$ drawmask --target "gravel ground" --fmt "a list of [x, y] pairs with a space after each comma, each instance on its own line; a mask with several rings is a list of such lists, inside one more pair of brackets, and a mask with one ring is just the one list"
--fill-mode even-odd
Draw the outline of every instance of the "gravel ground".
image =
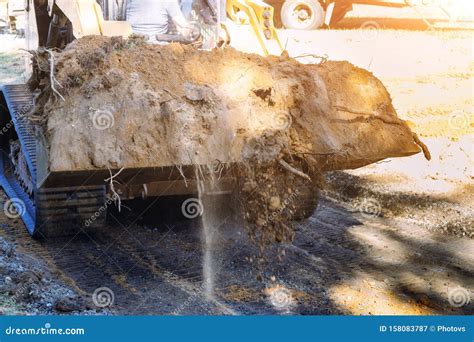
[[96, 306], [90, 297], [78, 295], [81, 292], [69, 287], [59, 280], [57, 274], [51, 274], [48, 265], [42, 260], [37, 260], [34, 255], [27, 252], [22, 252], [18, 250], [16, 245], [0, 236], [0, 315], [11, 315], [26, 314], [30, 315], [47, 314], [63, 314], [75, 312], [80, 312], [85, 315], [89, 315], [101, 313], [101, 308]]

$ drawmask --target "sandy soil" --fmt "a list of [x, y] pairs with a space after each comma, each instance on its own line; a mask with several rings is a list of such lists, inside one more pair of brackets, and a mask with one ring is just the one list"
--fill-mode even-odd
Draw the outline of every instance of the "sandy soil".
[[[267, 266], [263, 283], [256, 281], [254, 262], [255, 250], [244, 237], [246, 233], [237, 225], [224, 223], [220, 229], [222, 250], [215, 251], [220, 267], [216, 267], [216, 296], [210, 301], [203, 293], [202, 282], [201, 243], [196, 224], [173, 220], [165, 225], [132, 220], [130, 224], [113, 220], [108, 231], [92, 236], [78, 236], [66, 241], [50, 241], [47, 245], [29, 241], [18, 222], [5, 221], [0, 234], [9, 243], [14, 242], [25, 251], [45, 261], [49, 269], [59, 271], [58, 282], [72, 285], [90, 295], [100, 285], [114, 289], [117, 301], [112, 311], [127, 314], [155, 314], [172, 313], [203, 314], [335, 314], [474, 314], [473, 297], [474, 259], [469, 251], [474, 249], [472, 213], [473, 75], [472, 31], [411, 31], [395, 30], [394, 20], [383, 20], [384, 30], [341, 30], [282, 33], [292, 56], [307, 54], [328, 55], [332, 59], [346, 59], [363, 68], [367, 68], [383, 81], [391, 93], [396, 110], [426, 142], [434, 156], [431, 162], [425, 162], [421, 155], [379, 163], [357, 170], [328, 175], [325, 196], [316, 215], [298, 225], [295, 243], [282, 247], [286, 255], [282, 261]], [[340, 24], [358, 26], [367, 21], [379, 21], [378, 17], [364, 17]], [[10, 68], [0, 65], [1, 77], [11, 81], [16, 77]], [[3, 309], [8, 312], [28, 312], [28, 306]], [[154, 216], [164, 208], [148, 208], [148, 216]], [[310, 63], [314, 58], [300, 58]]]

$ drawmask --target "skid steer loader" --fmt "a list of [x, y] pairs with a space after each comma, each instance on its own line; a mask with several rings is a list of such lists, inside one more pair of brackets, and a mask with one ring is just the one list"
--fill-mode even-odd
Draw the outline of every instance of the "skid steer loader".
[[[5, 213], [20, 216], [30, 234], [35, 237], [60, 235], [76, 224], [84, 226], [84, 222], [98, 226], [104, 224], [106, 216], [103, 212], [107, 205], [107, 184], [103, 181], [110, 176], [108, 170], [100, 170], [94, 173], [79, 170], [55, 173], [48, 170], [48, 155], [44, 136], [35, 130], [28, 118], [28, 114], [34, 106], [35, 93], [25, 84], [3, 86], [0, 90], [0, 125], [3, 129], [0, 133], [0, 184], [10, 199], [5, 206]], [[62, 49], [73, 40], [89, 35], [121, 36], [127, 37], [132, 34], [131, 26], [124, 19], [125, 1], [63, 0], [27, 0], [25, 9], [28, 21], [27, 36], [27, 48], [33, 50], [41, 46], [56, 49]], [[186, 167], [180, 172], [174, 168], [124, 169], [120, 174], [120, 197], [124, 199], [193, 194], [197, 193], [197, 183], [191, 180], [195, 170]], [[273, 8], [260, 1], [237, 0], [228, 2], [226, 10], [237, 26], [246, 25], [250, 27], [256, 42], [255, 51], [266, 56], [272, 51], [278, 54], [283, 50], [273, 25]], [[219, 9], [206, 1], [193, 1], [188, 18], [197, 22], [200, 30], [201, 46], [212, 48], [218, 44], [218, 31], [221, 27]], [[236, 183], [234, 178], [223, 175], [219, 182], [219, 193], [231, 192]], [[176, 34], [159, 37], [165, 41], [180, 41]], [[183, 176], [189, 180], [183, 182]], [[311, 203], [315, 202], [313, 194]]]
[[[55, 151], [49, 148], [45, 130], [31, 121], [31, 109], [45, 108], [37, 93], [45, 79], [34, 74], [27, 84], [7, 85], [0, 88], [0, 184], [9, 198], [4, 207], [5, 215], [12, 217], [20, 217], [31, 235], [37, 237], [64, 235], [81, 228], [101, 227], [105, 222], [107, 209], [116, 200], [191, 194], [217, 195], [228, 194], [248, 188], [240, 179], [233, 166], [223, 169], [214, 185], [203, 188], [196, 173], [203, 165], [210, 168], [215, 159], [216, 149], [206, 158], [196, 162], [190, 158], [161, 160], [161, 163], [133, 163], [103, 164], [112, 167], [128, 166], [120, 169], [109, 169], [92, 162], [91, 167], [84, 164], [68, 163], [50, 164]], [[333, 62], [329, 68], [321, 67], [320, 76], [313, 75], [316, 66], [303, 66], [285, 56], [263, 59], [227, 50], [208, 53], [224, 57], [239, 54], [239, 63], [244, 64], [256, 58], [269, 66], [275, 65], [281, 80], [286, 84], [282, 95], [295, 94], [295, 103], [286, 109], [295, 111], [296, 127], [311, 124], [302, 136], [299, 146], [316, 145], [326, 150], [309, 150], [311, 158], [318, 167], [316, 178], [324, 171], [360, 167], [390, 157], [401, 157], [419, 153], [421, 145], [405, 123], [397, 118], [388, 93], [381, 83], [372, 74], [345, 63]], [[73, 40], [92, 35], [129, 37], [132, 33], [132, 26], [125, 21], [124, 1], [64, 0], [28, 0], [26, 10], [29, 21], [27, 33], [28, 49], [47, 47], [37, 52], [50, 54], [48, 72], [34, 68], [34, 72], [48, 74], [49, 85], [44, 83], [44, 88], [54, 90], [54, 55], [52, 49], [62, 49], [71, 42], [68, 49], [86, 44], [97, 37], [82, 38], [74, 45]], [[227, 33], [224, 42], [235, 46], [244, 41], [243, 48], [265, 56], [270, 54], [281, 55], [283, 51], [273, 24], [273, 8], [260, 0], [230, 0], [224, 10], [209, 1], [194, 0], [186, 13], [197, 29], [192, 35], [182, 36], [170, 29], [168, 34], [152, 37], [155, 43], [178, 42], [192, 44], [203, 49], [210, 49], [220, 44], [221, 32]], [[296, 186], [295, 210], [290, 213], [290, 219], [301, 219], [312, 215], [317, 206], [318, 194], [316, 180], [297, 170], [283, 160], [279, 160], [282, 168], [309, 181]], [[354, 83], [346, 82], [346, 97], [351, 102], [375, 103], [377, 112], [356, 112], [335, 101], [343, 95], [340, 88], [323, 85], [323, 77], [330, 79], [335, 73], [338, 78], [353, 79]], [[265, 103], [265, 113], [278, 116], [278, 126], [292, 127], [292, 116], [275, 113], [271, 104], [272, 84], [278, 80], [268, 76], [270, 88], [250, 89], [254, 96]], [[69, 151], [68, 146], [62, 146], [65, 137], [74, 136], [77, 130], [72, 124], [58, 128], [60, 149]], [[313, 93], [299, 92], [300, 84], [286, 83], [291, 76], [290, 64], [305, 71], [292, 78], [294, 82], [306, 83]], [[61, 118], [74, 113], [81, 105], [88, 106], [81, 98], [80, 102], [65, 101], [63, 109], [72, 104]], [[92, 137], [97, 141], [114, 137], [94, 131], [94, 135], [86, 130], [79, 134], [88, 139]], [[123, 146], [135, 155], [134, 137]], [[384, 131], [380, 124], [397, 125], [397, 129]], [[230, 67], [231, 74], [242, 72], [240, 64]], [[238, 164], [243, 151], [239, 156], [228, 160], [228, 164]], [[251, 93], [240, 93], [242, 101], [253, 98]], [[191, 89], [190, 100], [195, 101], [201, 98]], [[332, 148], [340, 143], [342, 150], [336, 154]], [[286, 97], [280, 97], [281, 107], [287, 106]], [[235, 90], [222, 95], [235, 98]], [[257, 145], [262, 131], [255, 131]], [[237, 104], [235, 116], [243, 115]], [[235, 128], [228, 136], [234, 136], [240, 127]], [[170, 113], [166, 110], [158, 114], [168, 117]], [[183, 143], [183, 136], [178, 135], [178, 144]], [[84, 151], [77, 149], [72, 159]], [[213, 135], [209, 133], [205, 139], [212, 141]], [[178, 148], [171, 153], [187, 152]], [[223, 10], [230, 20], [223, 20]], [[142, 50], [138, 50], [135, 59], [139, 58]], [[376, 119], [378, 124], [366, 126]], [[172, 44], [169, 50], [181, 47]], [[83, 141], [73, 140], [83, 147]], [[223, 140], [213, 142], [219, 146]], [[307, 155], [306, 150], [296, 151]], [[226, 140], [231, 145], [236, 140]], [[85, 159], [92, 161], [88, 153]], [[164, 70], [161, 77], [167, 78]], [[237, 142], [236, 147], [244, 145]], [[215, 67], [215, 62], [208, 69]]]

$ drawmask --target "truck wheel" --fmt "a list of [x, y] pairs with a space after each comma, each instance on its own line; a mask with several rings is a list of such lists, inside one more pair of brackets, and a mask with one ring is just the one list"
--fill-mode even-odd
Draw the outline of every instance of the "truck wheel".
[[321, 4], [316, 0], [286, 0], [281, 9], [281, 19], [284, 26], [289, 29], [310, 30], [319, 28], [324, 24], [325, 12]]
[[293, 208], [292, 217], [293, 220], [301, 220], [306, 219], [312, 216], [316, 210], [318, 205], [319, 197], [319, 191], [316, 187], [310, 186], [303, 186], [298, 188], [298, 194], [294, 203], [295, 203]]

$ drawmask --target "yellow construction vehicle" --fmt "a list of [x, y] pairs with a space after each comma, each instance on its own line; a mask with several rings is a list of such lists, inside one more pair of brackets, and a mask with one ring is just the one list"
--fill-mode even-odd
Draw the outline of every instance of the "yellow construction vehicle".
[[[126, 0], [29, 0], [25, 9], [28, 18], [27, 33], [28, 49], [42, 48], [37, 53], [49, 54], [49, 67], [40, 66], [37, 60], [34, 74], [28, 84], [10, 85], [0, 87], [0, 185], [10, 199], [5, 211], [14, 208], [19, 214], [30, 234], [34, 236], [45, 236], [68, 233], [71, 228], [97, 226], [105, 223], [107, 207], [111, 204], [107, 194], [112, 194], [124, 200], [139, 198], [197, 194], [199, 189], [195, 166], [186, 161], [174, 166], [175, 161], [144, 167], [139, 164], [117, 170], [112, 170], [99, 166], [93, 169], [76, 168], [72, 164], [61, 168], [50, 167], [50, 151], [44, 129], [38, 129], [30, 119], [32, 109], [40, 110], [42, 90], [54, 89], [54, 50], [62, 49], [74, 40], [86, 36], [93, 35], [129, 37], [138, 28], [128, 23]], [[206, 0], [195, 0], [188, 4], [187, 11], [174, 7], [175, 11], [186, 25], [186, 34], [167, 25], [163, 30], [166, 34], [149, 33], [148, 38], [157, 43], [176, 41], [211, 48], [218, 45], [221, 27], [229, 34], [231, 45], [243, 46], [243, 50], [263, 54], [281, 54], [283, 50], [273, 24], [273, 8], [264, 2], [256, 0], [229, 0], [225, 9], [214, 7]], [[345, 152], [335, 158], [335, 162], [340, 160], [339, 169], [347, 165], [352, 168], [389, 157], [413, 155], [419, 151], [418, 145], [410, 141], [405, 148], [398, 151], [377, 151], [361, 159], [359, 149], [352, 164]], [[291, 219], [309, 217], [317, 207], [317, 183], [302, 184], [302, 189], [293, 189], [298, 198], [294, 200], [295, 207]], [[234, 192], [237, 185], [235, 174], [223, 172], [219, 178], [217, 187], [205, 192], [212, 195]], [[362, 98], [371, 92], [365, 84], [348, 89], [353, 98]], [[265, 92], [272, 92], [271, 88], [253, 90], [256, 96], [266, 98]], [[390, 98], [384, 89], [382, 96], [377, 90], [373, 96]], [[286, 169], [301, 175], [285, 162], [281, 161]], [[356, 114], [340, 105], [338, 111]], [[357, 136], [367, 135], [366, 130], [357, 132]], [[223, 20], [223, 11], [229, 16], [229, 20]], [[332, 130], [328, 130], [327, 136], [336, 136]], [[284, 127], [289, 123], [285, 113]], [[44, 82], [48, 72], [50, 83]], [[216, 160], [208, 160], [207, 167]], [[155, 13], [150, 13], [150, 17], [153, 21]], [[113, 181], [118, 183], [116, 192]], [[134, 0], [136, 5], [143, 0]], [[406, 133], [410, 140], [411, 132]], [[238, 65], [235, 70], [241, 72]]]
[[[107, 176], [107, 169], [93, 173], [78, 171], [63, 173], [50, 172], [47, 162], [48, 154], [43, 138], [36, 133], [26, 114], [34, 107], [34, 94], [26, 84], [0, 87], [0, 127], [15, 127], [0, 134], [0, 184], [17, 209], [30, 234], [34, 236], [54, 235], [71, 226], [73, 222], [83, 223], [95, 213], [103, 211], [107, 190], [104, 181]], [[25, 9], [28, 18], [27, 33], [28, 49], [33, 50], [39, 47], [61, 49], [74, 40], [89, 35], [121, 36], [128, 37], [133, 33], [132, 26], [124, 20], [125, 2], [116, 0], [103, 1], [85, 0], [28, 0]], [[121, 196], [125, 199], [159, 196], [197, 194], [197, 184], [190, 179], [195, 171], [183, 169], [182, 174], [171, 168], [149, 169], [124, 169], [120, 176], [126, 186], [121, 189]], [[227, 11], [231, 19], [235, 21], [234, 27], [226, 30], [232, 34], [239, 28], [247, 27], [253, 35], [257, 45], [252, 50], [265, 56], [271, 53], [281, 54], [282, 48], [273, 25], [273, 8], [260, 1], [237, 0], [228, 2]], [[201, 32], [202, 45], [210, 48], [218, 44], [218, 37], [221, 26], [219, 8], [209, 8], [211, 18], [204, 18], [199, 14], [204, 12], [202, 6], [209, 5], [207, 1], [191, 4], [189, 17], [197, 22]], [[219, 191], [231, 191], [235, 183], [233, 179], [222, 177]], [[176, 34], [171, 33], [159, 39], [167, 41], [180, 40]], [[96, 226], [105, 221], [105, 214], [93, 221]], [[309, 200], [314, 210], [316, 203], [313, 193]], [[188, 181], [183, 181], [183, 174]]]
[[[240, 49], [250, 52], [255, 52], [256, 41], [260, 47], [260, 52], [264, 55], [280, 55], [284, 50], [279, 39], [277, 32], [274, 25], [274, 8], [263, 1], [247, 0], [235, 0], [231, 1], [227, 1], [226, 10], [230, 22], [225, 26], [230, 33], [231, 44], [233, 39]], [[253, 34], [247, 34], [246, 39], [242, 37], [242, 25], [249, 25]], [[247, 42], [245, 48], [241, 43]]]
[[[60, 48], [75, 38], [91, 35], [120, 36], [126, 37], [132, 34], [132, 26], [125, 21], [126, 0], [118, 1], [107, 0], [98, 2], [93, 0], [30, 0], [26, 9], [29, 21], [29, 26], [28, 48], [33, 49], [38, 46], [44, 46]], [[227, 35], [227, 43], [233, 44], [238, 42], [238, 47], [247, 52], [252, 52], [267, 55], [271, 54], [280, 55], [283, 49], [274, 26], [273, 8], [261, 0], [234, 0], [226, 2], [226, 8], [213, 7], [208, 1], [192, 1], [187, 16], [196, 21], [200, 29], [207, 40], [205, 47], [209, 49], [218, 45], [219, 30], [223, 30]], [[199, 7], [202, 13], [202, 6], [208, 6], [211, 18], [202, 18], [194, 7]], [[161, 39], [168, 41], [179, 40], [176, 34], [170, 34], [166, 37], [162, 35]], [[225, 15], [222, 11], [227, 13], [229, 20], [221, 20]], [[240, 44], [245, 41], [245, 45]]]

